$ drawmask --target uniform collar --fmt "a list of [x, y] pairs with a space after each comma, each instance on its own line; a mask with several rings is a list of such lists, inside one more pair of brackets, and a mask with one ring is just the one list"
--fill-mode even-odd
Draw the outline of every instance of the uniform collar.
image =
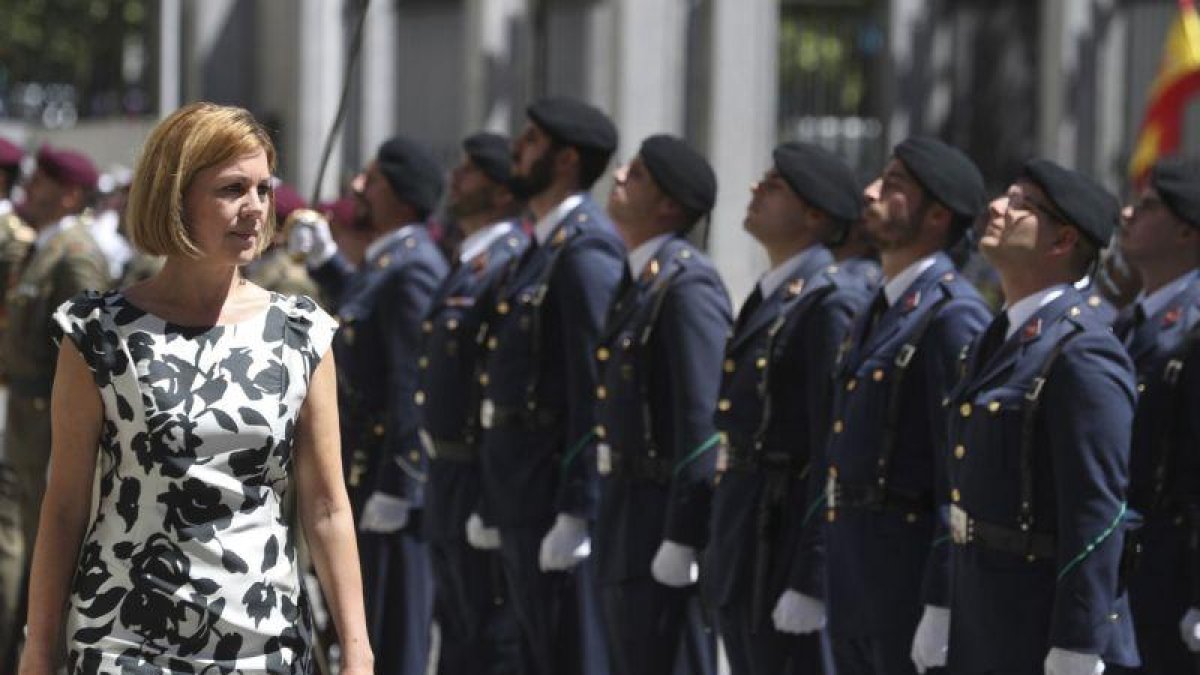
[[462, 242], [459, 255], [459, 261], [463, 263], [469, 262], [488, 248], [494, 241], [513, 230], [513, 224], [507, 220], [502, 220], [482, 228], [473, 233]]
[[1141, 305], [1146, 318], [1154, 317], [1160, 312], [1197, 277], [1197, 270], [1189, 270], [1172, 281], [1147, 296], [1144, 291], [1138, 295], [1136, 302]]
[[758, 284], [763, 299], [771, 297], [773, 293], [812, 257], [816, 251], [820, 250], [819, 246], [813, 245], [796, 254], [762, 276]]
[[551, 235], [559, 224], [568, 214], [582, 203], [584, 199], [584, 193], [580, 192], [570, 195], [535, 223], [534, 233], [538, 246], [545, 245]]
[[417, 230], [421, 225], [418, 223], [409, 223], [400, 228], [383, 235], [374, 240], [367, 248], [364, 255], [365, 263], [369, 265], [375, 263], [378, 257], [393, 244], [402, 240]]
[[0, 199], [0, 217], [6, 216], [13, 212], [12, 202], [8, 199]]
[[888, 306], [894, 305], [921, 275], [936, 263], [938, 254], [934, 253], [911, 264], [891, 279], [887, 280], [884, 286], [884, 290]]
[[33, 249], [40, 249], [49, 241], [62, 232], [70, 228], [75, 221], [72, 216], [66, 216], [53, 224], [41, 229], [38, 233], [33, 245]]
[[1021, 299], [1005, 310], [1008, 322], [1005, 339], [1011, 338], [1018, 330], [1022, 329], [1038, 310], [1054, 301], [1065, 293], [1070, 286], [1066, 284], [1058, 284], [1043, 289]]
[[638, 279], [651, 259], [663, 244], [672, 237], [673, 233], [665, 233], [654, 237], [640, 244], [628, 253], [627, 262], [632, 279]]

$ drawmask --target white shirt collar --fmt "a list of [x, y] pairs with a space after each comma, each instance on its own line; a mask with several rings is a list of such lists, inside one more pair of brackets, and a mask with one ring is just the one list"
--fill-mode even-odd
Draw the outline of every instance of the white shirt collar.
[[633, 279], [637, 279], [663, 243], [672, 238], [673, 233], [665, 233], [654, 237], [640, 244], [628, 254], [627, 259], [630, 272]]
[[73, 216], [66, 216], [53, 224], [41, 229], [38, 233], [33, 245], [34, 249], [40, 249], [48, 242], [60, 233], [72, 227], [77, 221]]
[[934, 253], [911, 264], [891, 279], [886, 281], [884, 288], [886, 299], [889, 306], [894, 305], [919, 277], [923, 273], [936, 263], [937, 254]]
[[1018, 301], [1005, 310], [1009, 322], [1006, 332], [1006, 339], [1012, 336], [1025, 325], [1039, 309], [1052, 302], [1065, 293], [1069, 286], [1068, 284], [1058, 284], [1036, 292]]
[[1139, 294], [1136, 301], [1141, 304], [1144, 313], [1147, 318], [1153, 317], [1163, 310], [1172, 299], [1194, 280], [1197, 274], [1197, 270], [1190, 270], [1147, 296], [1144, 292]]
[[818, 248], [817, 246], [810, 246], [769, 271], [760, 278], [758, 285], [763, 299], [771, 297], [776, 290], [799, 269]]
[[422, 226], [418, 223], [410, 223], [400, 228], [387, 233], [375, 239], [367, 248], [364, 255], [365, 262], [369, 264], [373, 264], [383, 251], [393, 243], [403, 239], [418, 228]]
[[562, 220], [584, 200], [584, 193], [580, 192], [566, 198], [535, 223], [534, 234], [538, 245], [545, 245], [550, 236]]
[[512, 223], [506, 219], [484, 227], [471, 234], [460, 245], [459, 262], [465, 263], [472, 260], [489, 247], [494, 241], [512, 231], [513, 227]]
[[10, 199], [0, 199], [0, 217], [6, 216], [13, 212], [13, 208]]

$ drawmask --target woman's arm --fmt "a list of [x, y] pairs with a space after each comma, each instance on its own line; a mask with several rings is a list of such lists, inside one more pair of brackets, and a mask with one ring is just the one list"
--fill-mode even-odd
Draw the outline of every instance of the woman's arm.
[[342, 675], [373, 674], [373, 657], [367, 636], [361, 575], [351, 510], [342, 475], [334, 356], [330, 349], [316, 368], [311, 380], [306, 400], [300, 414], [295, 442], [295, 471], [297, 486], [297, 506], [306, 537], [310, 554], [337, 629], [344, 653]]
[[103, 419], [103, 406], [96, 383], [82, 356], [71, 341], [64, 339], [59, 352], [51, 402], [51, 449], [47, 490], [42, 503], [38, 531], [31, 566], [28, 611], [28, 637], [20, 669], [21, 675], [52, 674], [65, 656], [65, 646], [61, 642], [65, 609], [83, 535], [88, 523], [97, 450]]

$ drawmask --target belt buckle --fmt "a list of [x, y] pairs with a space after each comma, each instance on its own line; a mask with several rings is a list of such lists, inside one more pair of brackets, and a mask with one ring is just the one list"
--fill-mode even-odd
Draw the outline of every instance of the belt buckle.
[[612, 469], [612, 459], [611, 446], [607, 443], [599, 443], [597, 446], [597, 470], [600, 475], [607, 475], [611, 473]]
[[490, 429], [493, 427], [495, 411], [495, 406], [492, 400], [488, 399], [484, 399], [481, 403], [480, 408], [480, 424], [483, 429]]
[[967, 544], [970, 540], [970, 519], [967, 513], [963, 509], [956, 505], [950, 505], [950, 528], [952, 541], [957, 544], [962, 545]]

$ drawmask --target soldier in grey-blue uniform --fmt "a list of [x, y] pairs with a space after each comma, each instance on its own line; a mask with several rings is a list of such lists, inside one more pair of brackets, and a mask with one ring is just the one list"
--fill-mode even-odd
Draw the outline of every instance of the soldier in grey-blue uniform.
[[1108, 664], [1135, 666], [1138, 658], [1121, 564], [1127, 511], [1129, 445], [1136, 397], [1132, 364], [1118, 339], [1073, 283], [1090, 270], [1117, 223], [1118, 201], [1088, 177], [1044, 160], [1032, 160], [1004, 197], [994, 200], [978, 247], [999, 273], [1006, 306], [966, 354], [962, 381], [948, 396], [950, 454], [944, 459], [949, 469], [951, 535], [953, 540], [949, 670], [962, 675], [1096, 675]]
[[[1140, 552], [1129, 579], [1130, 598], [1142, 666], [1133, 672], [1155, 675], [1199, 673], [1200, 633], [1196, 630], [1200, 617], [1200, 449], [1200, 422], [1194, 413], [1200, 406], [1200, 291], [1200, 158], [1163, 159], [1152, 168], [1148, 181], [1125, 212], [1118, 237], [1125, 258], [1141, 277], [1143, 289], [1134, 302], [1123, 311], [1113, 329], [1127, 347], [1137, 372], [1139, 397], [1134, 420], [1130, 464], [1129, 506], [1145, 520], [1131, 539]], [[1121, 673], [1120, 667], [1105, 672]]]
[[865, 217], [869, 210], [878, 200], [882, 181], [878, 177], [862, 190], [862, 217], [857, 219], [850, 225], [841, 241], [830, 246], [830, 250], [840, 268], [852, 276], [860, 278], [875, 291], [882, 280], [882, 272], [879, 262], [879, 254], [872, 242], [866, 227]]
[[528, 251], [511, 268], [501, 286], [483, 339], [487, 353], [479, 415], [481, 428], [482, 516], [499, 531], [501, 557], [511, 599], [532, 657], [529, 672], [539, 675], [607, 672], [603, 635], [599, 625], [591, 566], [589, 526], [596, 509], [595, 447], [599, 436], [594, 413], [596, 374], [594, 355], [603, 320], [621, 273], [625, 250], [607, 217], [586, 193], [603, 173], [617, 144], [617, 131], [605, 114], [574, 99], [550, 98], [537, 101], [527, 109], [529, 122], [515, 142], [512, 190], [526, 200], [536, 223]]
[[659, 134], [645, 139], [635, 157], [617, 170], [607, 209], [629, 250], [625, 271], [595, 352], [600, 381], [596, 391], [596, 418], [604, 437], [596, 449], [601, 492], [593, 539], [602, 611], [613, 673], [621, 675], [716, 674], [715, 641], [698, 606], [692, 573], [706, 536], [717, 440], [711, 412], [716, 403], [721, 353], [731, 322], [728, 295], [714, 266], [685, 238], [688, 231], [711, 210], [716, 198], [716, 178], [707, 161], [679, 138]]
[[417, 385], [421, 323], [448, 266], [426, 230], [425, 220], [439, 201], [443, 185], [442, 170], [425, 147], [401, 135], [384, 142], [363, 175], [356, 179], [356, 195], [362, 203], [375, 236], [358, 271], [340, 255], [326, 228], [310, 223], [307, 258], [310, 274], [329, 298], [334, 298], [340, 327], [333, 344], [338, 363], [343, 456], [349, 492], [358, 522], [368, 624], [378, 673], [424, 675], [428, 658], [433, 584], [421, 519], [428, 461], [418, 434], [418, 407], [424, 398]]
[[828, 428], [831, 368], [853, 316], [869, 303], [870, 293], [864, 280], [839, 268], [824, 243], [840, 239], [851, 223], [860, 217], [860, 194], [850, 168], [836, 156], [813, 144], [787, 143], [774, 149], [774, 164], [753, 187], [744, 228], [765, 247], [771, 265], [742, 307], [721, 364], [722, 377], [715, 417], [722, 439], [708, 545], [701, 568], [705, 595], [718, 612], [720, 630], [734, 675], [827, 672], [828, 647], [824, 637], [824, 577], [820, 503], [823, 448]]
[[480, 349], [477, 337], [499, 277], [528, 243], [515, 217], [521, 207], [507, 188], [512, 162], [510, 140], [493, 133], [477, 133], [463, 140], [463, 158], [451, 174], [446, 210], [466, 234], [449, 275], [438, 288], [422, 326], [423, 342], [418, 364], [424, 401], [420, 409], [422, 435], [430, 458], [424, 524], [432, 561], [435, 592], [434, 611], [441, 638], [437, 672], [442, 675], [478, 675], [522, 672], [520, 636], [506, 599], [497, 553], [472, 547], [466, 537], [481, 548], [489, 548], [482, 523], [467, 523], [477, 504], [480, 487], [478, 418]]
[[935, 139], [916, 136], [897, 145], [883, 172], [879, 198], [868, 210], [867, 227], [880, 252], [885, 281], [868, 310], [859, 315], [841, 351], [834, 389], [835, 401], [827, 455], [826, 509], [827, 601], [835, 661], [840, 675], [913, 673], [944, 665], [949, 625], [947, 564], [949, 549], [944, 511], [946, 415], [942, 400], [957, 381], [960, 353], [989, 321], [988, 309], [974, 288], [959, 275], [945, 251], [956, 244], [983, 208], [984, 190], [981, 173], [963, 153]]

